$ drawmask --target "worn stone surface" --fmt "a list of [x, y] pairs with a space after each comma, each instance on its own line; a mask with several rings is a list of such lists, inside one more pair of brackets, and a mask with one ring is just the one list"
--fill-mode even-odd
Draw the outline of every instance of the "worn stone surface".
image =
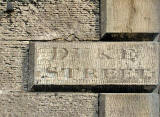
[[78, 93], [22, 93], [14, 92], [14, 93], [0, 94], [0, 117], [46, 117], [98, 117], [98, 95], [96, 94], [84, 93], [86, 94]]
[[134, 42], [130, 43], [124, 42], [120, 43], [112, 42], [114, 43], [100, 42], [73, 42], [69, 43], [59, 42], [34, 42], [30, 44], [30, 56], [29, 58], [30, 70], [29, 87], [32, 88], [33, 86], [44, 85], [154, 85], [154, 86], [158, 84], [159, 68], [159, 44], [156, 42], [140, 42], [142, 43]]
[[160, 30], [160, 13], [159, 15], [160, 7], [160, 1], [158, 0], [115, 0], [102, 0], [101, 3], [101, 36], [104, 36], [106, 32], [107, 33], [142, 33], [158, 33]]
[[23, 41], [0, 41], [0, 90], [22, 90], [27, 89], [27, 85], [28, 71], [28, 58], [29, 42]]
[[100, 103], [100, 112], [99, 117], [158, 117], [159, 115], [159, 99], [158, 94], [151, 93], [147, 94], [149, 93], [142, 94], [144, 93], [138, 94], [140, 93], [134, 94], [135, 93], [129, 94], [131, 93], [126, 94], [122, 94], [120, 93], [118, 94], [101, 94], [99, 99]]
[[[7, 2], [4, 2], [0, 1], [0, 35], [1, 39], [0, 40], [52, 40], [56, 39], [72, 41], [73, 40], [98, 40], [100, 35], [99, 30], [99, 0], [57, 0], [14, 0], [16, 1], [11, 3], [14, 5], [14, 12], [10, 13], [5, 12], [6, 10]], [[22, 2], [19, 1], [32, 1], [32, 3]]]

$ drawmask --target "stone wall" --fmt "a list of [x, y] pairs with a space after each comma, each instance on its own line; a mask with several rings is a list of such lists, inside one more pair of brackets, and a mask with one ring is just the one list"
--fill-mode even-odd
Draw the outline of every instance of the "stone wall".
[[1, 40], [56, 40], [54, 39], [67, 40], [69, 41], [74, 40], [98, 40], [99, 38], [100, 33], [99, 20], [99, 0], [39, 0], [34, 0], [36, 1], [32, 3], [20, 2], [13, 2], [14, 8], [14, 12], [10, 13], [6, 13], [6, 2], [4, 2], [0, 1], [0, 34]]
[[99, 0], [58, 0], [60, 1], [46, 0], [36, 1], [28, 3], [26, 2], [21, 2], [19, 1], [12, 2], [14, 8], [14, 12], [8, 13], [6, 11], [7, 1], [0, 1], [0, 60], [0, 66], [2, 66], [0, 72], [1, 79], [0, 80], [0, 90], [15, 90], [21, 91], [26, 90], [27, 86], [28, 70], [28, 59], [29, 45], [29, 41], [33, 41], [38, 40], [36, 41], [57, 40], [65, 40], [70, 41], [77, 40], [75, 41], [84, 40], [99, 40], [100, 35], [99, 18]]
[[[46, 116], [63, 117], [96, 117], [100, 116], [98, 107], [100, 106], [98, 94], [84, 93], [56, 93], [50, 92], [46, 93], [38, 92], [30, 92], [26, 91], [28, 87], [29, 69], [28, 71], [29, 57], [29, 42], [33, 41], [36, 42], [45, 41], [49, 42], [58, 41], [96, 41], [100, 40], [100, 0], [29, 0], [29, 3], [22, 0], [16, 0], [12, 3], [14, 6], [14, 12], [7, 12], [6, 9], [7, 4], [6, 0], [2, 0], [4, 1], [0, 1], [0, 117], [42, 117]], [[154, 103], [159, 104], [158, 100], [152, 100], [152, 94], [146, 95], [146, 99], [150, 99], [150, 104]], [[119, 34], [114, 34], [116, 35], [111, 35], [112, 41], [114, 37], [119, 38]], [[133, 98], [127, 99], [133, 104], [134, 104]], [[146, 108], [143, 110], [145, 114], [149, 115]], [[133, 37], [138, 34], [134, 34], [129, 37], [133, 39]], [[111, 113], [116, 110], [116, 108], [112, 108]], [[141, 98], [135, 98], [138, 100], [141, 102]], [[129, 36], [122, 35], [122, 38]], [[153, 105], [146, 105], [150, 108]], [[154, 36], [149, 34], [149, 37], [154, 37]], [[146, 101], [142, 107], [145, 107]], [[127, 109], [129, 108], [124, 106], [123, 108]], [[135, 112], [133, 116], [137, 117]], [[135, 107], [134, 106], [128, 106], [131, 108]], [[140, 40], [146, 40], [146, 36], [145, 38]], [[149, 117], [156, 117], [154, 116], [146, 116]], [[110, 38], [106, 39], [110, 41]], [[113, 104], [111, 102], [109, 106]], [[102, 117], [106, 117], [103, 114]], [[123, 114], [122, 110], [120, 113]], [[124, 102], [125, 105], [125, 99]]]
[[22, 91], [27, 88], [28, 69], [28, 60], [29, 42], [27, 41], [0, 41], [0, 90], [11, 90]]
[[69, 41], [92, 40], [99, 40], [100, 35], [99, 18], [99, 0], [45, 0], [36, 0], [29, 3], [25, 2], [20, 2], [20, 0], [11, 3], [14, 5], [14, 12], [10, 12], [10, 13], [6, 11], [7, 2], [4, 0], [0, 2], [0, 117], [35, 117], [39, 116], [42, 117], [46, 116], [63, 117], [63, 116], [68, 117], [74, 116], [81, 117], [98, 117], [98, 94], [87, 94], [57, 93], [36, 93], [23, 92], [27, 90], [29, 74], [28, 68], [29, 48], [29, 41], [40, 41], [63, 40]]
[[98, 117], [98, 95], [96, 94], [88, 94], [76, 93], [23, 93], [16, 92], [7, 94], [4, 93], [0, 94], [0, 103], [1, 101], [0, 108], [0, 117]]

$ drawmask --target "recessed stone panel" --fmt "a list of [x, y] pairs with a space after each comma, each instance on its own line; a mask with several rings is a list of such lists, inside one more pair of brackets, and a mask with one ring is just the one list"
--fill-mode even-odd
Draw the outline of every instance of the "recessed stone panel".
[[114, 93], [116, 94], [101, 94], [99, 100], [100, 104], [99, 102], [99, 117], [158, 117], [159, 115], [159, 99], [158, 94], [150, 93], [136, 93], [138, 94], [134, 93], [130, 94], [131, 93], [126, 94], [118, 93], [120, 94]]
[[60, 86], [64, 85], [71, 86], [80, 86], [78, 85], [85, 86], [119, 85], [126, 86], [124, 85], [147, 86], [155, 86], [158, 84], [159, 66], [159, 54], [158, 56], [159, 47], [158, 43], [154, 42], [147, 42], [149, 43], [142, 42], [140, 43], [136, 42], [128, 43], [130, 42], [118, 43], [114, 42], [110, 43], [104, 42], [66, 42], [68, 43], [62, 42], [34, 42], [30, 44], [30, 55], [29, 59], [30, 71], [30, 76], [29, 85], [30, 89], [36, 86]]

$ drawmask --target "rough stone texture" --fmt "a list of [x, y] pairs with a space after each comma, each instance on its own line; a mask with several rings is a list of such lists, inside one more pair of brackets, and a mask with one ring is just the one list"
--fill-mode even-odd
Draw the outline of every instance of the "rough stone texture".
[[28, 58], [29, 42], [23, 41], [0, 41], [0, 90], [23, 90], [27, 88], [28, 68]]
[[[12, 2], [14, 6], [14, 12], [7, 13], [6, 10], [7, 4], [6, 0], [2, 0], [4, 1], [0, 1], [0, 117], [52, 117], [98, 117], [98, 94], [87, 94], [83, 93], [79, 94], [75, 93], [74, 94], [68, 93], [26, 93], [20, 91], [25, 90], [26, 90], [28, 85], [28, 79], [29, 75], [28, 68], [28, 62], [29, 40], [66, 40], [70, 41], [75, 40], [99, 40], [100, 31], [99, 26], [99, 0], [12, 0], [17, 2]], [[139, 108], [137, 104], [137, 108], [141, 109], [145, 109], [151, 105], [146, 103], [145, 107], [139, 106]], [[126, 56], [129, 60], [134, 60], [135, 54], [133, 58], [130, 58], [130, 50]], [[153, 66], [153, 72], [156, 67], [155, 63], [157, 63], [152, 59], [154, 64], [151, 67]], [[153, 84], [157, 83], [156, 78], [149, 83]], [[19, 1], [32, 1], [32, 3], [18, 2]], [[131, 98], [130, 102], [134, 101], [138, 98]], [[116, 38], [114, 34], [112, 39], [108, 38], [111, 41]], [[109, 53], [104, 53], [101, 57], [109, 57], [104, 55]], [[130, 38], [136, 37], [134, 33]], [[88, 75], [93, 75], [91, 71], [87, 71], [90, 72]], [[144, 100], [140, 99], [140, 103], [143, 103]], [[153, 77], [151, 79], [147, 79], [148, 84]], [[145, 51], [143, 55], [149, 54]], [[147, 46], [149, 51], [151, 46]], [[157, 60], [157, 56], [152, 56]], [[148, 57], [154, 55], [154, 52]], [[144, 34], [140, 36], [144, 38]], [[14, 92], [19, 90], [20, 92]], [[112, 106], [115, 103], [111, 103]], [[140, 38], [138, 35], [138, 40]], [[149, 64], [147, 62], [146, 66]], [[116, 87], [114, 85], [113, 89]], [[121, 38], [125, 38], [125, 34], [124, 37]], [[9, 92], [12, 90], [13, 92]], [[154, 104], [153, 107], [154, 110]]]
[[61, 42], [34, 42], [30, 44], [30, 56], [29, 61], [30, 69], [29, 88], [40, 85], [147, 85], [151, 85], [155, 86], [158, 85], [159, 69], [159, 44], [156, 42], [140, 42], [142, 43], [134, 42], [125, 42], [119, 43], [115, 42], [111, 43], [103, 42], [71, 42], [67, 43]]
[[142, 94], [134, 94], [127, 93], [129, 94], [124, 94], [118, 93], [120, 94], [101, 94], [99, 99], [100, 103], [100, 112], [99, 117], [158, 117], [159, 115], [159, 99], [158, 94], [150, 93], [151, 94], [144, 93], [146, 94], [140, 93]]
[[105, 35], [105, 33], [113, 33], [111, 32], [118, 33], [156, 33], [160, 32], [160, 13], [159, 15], [160, 7], [160, 1], [158, 0], [115, 0], [102, 0], [101, 3], [101, 36]]
[[5, 93], [0, 94], [0, 117], [98, 117], [98, 95], [96, 94], [91, 94], [85, 93], [87, 94], [76, 93], [72, 94], [74, 93], [19, 93], [13, 92], [15, 93], [11, 93], [5, 94]]
[[29, 0], [34, 2], [27, 4], [29, 3], [23, 2], [17, 2], [20, 1], [30, 1], [28, 0], [15, 0], [17, 1], [13, 2], [14, 8], [14, 12], [10, 13], [6, 13], [6, 3], [8, 2], [4, 2], [0, 1], [0, 35], [1, 39], [0, 40], [45, 40], [64, 39], [69, 41], [74, 40], [98, 40], [100, 35], [99, 30], [99, 0], [57, 0]]

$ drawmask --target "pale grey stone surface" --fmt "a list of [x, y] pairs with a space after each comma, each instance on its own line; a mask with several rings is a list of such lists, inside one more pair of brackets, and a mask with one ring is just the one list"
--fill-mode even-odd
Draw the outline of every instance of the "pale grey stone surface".
[[100, 104], [99, 108], [100, 110], [99, 117], [158, 117], [159, 115], [159, 98], [158, 94], [152, 93], [132, 93], [120, 94], [122, 93], [116, 94], [116, 93], [114, 94], [100, 94], [100, 99], [99, 97]]
[[159, 15], [160, 7], [160, 1], [158, 0], [115, 0], [102, 0], [101, 3], [101, 36], [104, 36], [106, 32], [107, 33], [159, 33], [160, 31], [160, 13]]
[[74, 42], [69, 43], [61, 42], [34, 42], [30, 44], [30, 54], [29, 58], [30, 70], [30, 76], [29, 87], [32, 88], [33, 86], [44, 85], [114, 85], [148, 85], [146, 86], [152, 85], [158, 85], [159, 67], [159, 44], [156, 42], [125, 42], [119, 43], [115, 42], [109, 43], [111, 42], [78, 42], [80, 43]]
[[12, 92], [8, 93], [0, 94], [0, 117], [98, 117], [98, 96], [97, 94], [83, 93], [85, 94], [79, 93], [21, 93], [17, 92], [11, 93]]

